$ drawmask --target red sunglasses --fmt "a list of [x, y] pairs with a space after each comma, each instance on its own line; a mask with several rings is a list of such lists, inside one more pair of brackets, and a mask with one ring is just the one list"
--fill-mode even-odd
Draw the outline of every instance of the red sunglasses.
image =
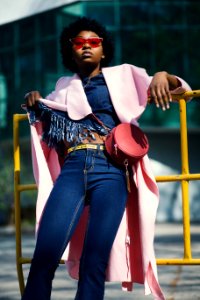
[[90, 47], [94, 48], [99, 47], [100, 44], [103, 40], [103, 38], [97, 37], [81, 38], [83, 37], [77, 37], [70, 39], [70, 42], [74, 45], [76, 49], [80, 49], [81, 48], [87, 43], [91, 46]]

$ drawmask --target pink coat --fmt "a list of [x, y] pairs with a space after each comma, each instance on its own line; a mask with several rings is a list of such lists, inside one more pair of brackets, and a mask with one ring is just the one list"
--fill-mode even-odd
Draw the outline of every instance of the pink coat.
[[[145, 294], [153, 293], [154, 299], [161, 300], [165, 299], [158, 283], [156, 263], [153, 244], [154, 236], [154, 228], [158, 203], [158, 190], [153, 173], [147, 155], [133, 167], [133, 174], [132, 191], [129, 196], [127, 207], [122, 220], [112, 248], [107, 273], [107, 281], [121, 281], [124, 289], [131, 290], [134, 282], [143, 283], [145, 288]], [[118, 116], [121, 122], [128, 122], [137, 124], [137, 120], [143, 112], [146, 106], [147, 100], [147, 90], [151, 80], [144, 69], [131, 65], [125, 64], [119, 66], [104, 68], [102, 71], [108, 87], [113, 105]], [[40, 217], [44, 206], [54, 182], [60, 171], [60, 167], [57, 154], [53, 149], [50, 150], [41, 140], [42, 131], [40, 121], [31, 127], [33, 170], [38, 189], [37, 209], [37, 226], [39, 226]], [[76, 74], [71, 77], [63, 77], [58, 80], [55, 90], [45, 99], [39, 99], [51, 108], [67, 111], [71, 119], [77, 120], [84, 117], [92, 112], [83, 89], [80, 77]], [[87, 209], [85, 212], [63, 256], [65, 260], [70, 275], [74, 278], [78, 278], [78, 271], [79, 263], [83, 242], [83, 236], [84, 224], [86, 223]], [[179, 78], [184, 89], [190, 89], [186, 82]], [[179, 88], [181, 93], [183, 89]]]

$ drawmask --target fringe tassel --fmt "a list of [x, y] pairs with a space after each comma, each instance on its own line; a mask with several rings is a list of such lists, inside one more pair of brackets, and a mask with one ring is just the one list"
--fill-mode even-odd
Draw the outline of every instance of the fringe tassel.
[[60, 111], [54, 110], [48, 107], [42, 103], [38, 101], [38, 107], [34, 110], [32, 109], [29, 111], [30, 115], [30, 123], [33, 124], [38, 121], [44, 121], [44, 127], [43, 140], [47, 143], [49, 147], [56, 147], [59, 142], [64, 140], [70, 143], [73, 142], [75, 145], [80, 143], [84, 139], [89, 137], [95, 141], [95, 137], [93, 132], [97, 132], [101, 135], [105, 135], [108, 134], [108, 130], [106, 130], [103, 126], [99, 124], [93, 119], [88, 116], [80, 121], [74, 121], [69, 118], [67, 112]]

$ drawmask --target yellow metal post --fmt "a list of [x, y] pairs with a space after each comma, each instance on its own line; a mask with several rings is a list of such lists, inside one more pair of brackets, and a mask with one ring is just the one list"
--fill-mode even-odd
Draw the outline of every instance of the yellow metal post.
[[14, 161], [14, 198], [15, 202], [14, 207], [15, 205], [15, 225], [16, 235], [15, 233], [16, 241], [16, 264], [18, 276], [20, 291], [22, 295], [24, 288], [24, 278], [23, 274], [22, 265], [20, 261], [22, 255], [21, 242], [21, 214], [20, 197], [20, 193], [18, 187], [20, 183], [20, 159], [19, 138], [19, 122], [22, 118], [17, 114], [16, 113], [13, 117], [13, 131]]
[[[187, 259], [191, 259], [191, 244], [190, 223], [190, 215], [189, 194], [189, 183], [188, 179], [185, 179], [181, 181], [182, 194], [182, 202], [183, 222], [184, 244], [184, 258]], [[186, 100], [185, 99], [181, 99], [179, 100], [180, 122], [180, 130], [181, 150], [181, 154], [182, 174], [188, 175], [189, 173], [188, 150], [187, 126], [186, 104]]]

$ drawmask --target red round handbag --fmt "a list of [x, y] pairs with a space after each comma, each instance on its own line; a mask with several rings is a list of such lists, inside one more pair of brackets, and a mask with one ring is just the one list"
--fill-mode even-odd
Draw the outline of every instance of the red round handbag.
[[142, 130], [138, 126], [128, 123], [122, 123], [117, 126], [113, 128], [106, 138], [105, 142], [105, 146], [108, 153], [112, 158], [115, 161], [119, 164], [127, 166], [133, 164], [142, 158], [147, 153], [149, 149], [149, 145], [148, 140], [146, 136]]

